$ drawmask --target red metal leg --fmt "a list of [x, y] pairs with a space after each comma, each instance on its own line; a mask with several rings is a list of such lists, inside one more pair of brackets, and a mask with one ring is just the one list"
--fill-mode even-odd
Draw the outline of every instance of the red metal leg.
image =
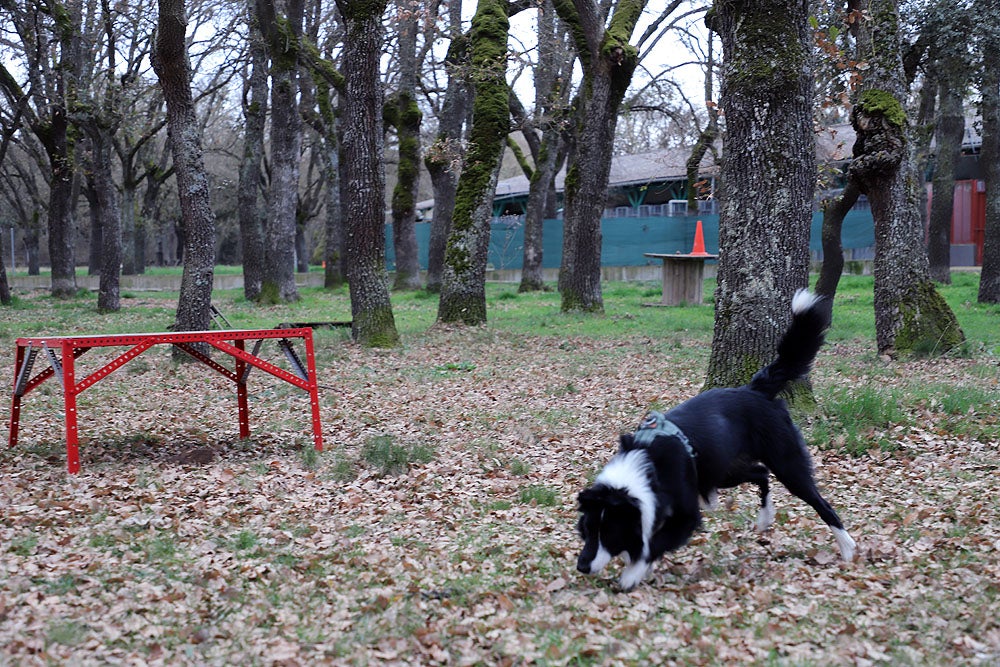
[[[236, 378], [239, 418], [239, 431], [241, 439], [245, 439], [250, 437], [247, 389], [245, 377], [246, 362], [239, 357], [235, 357], [235, 374]], [[241, 339], [234, 342], [236, 348], [242, 351], [245, 351], [245, 341]]]
[[311, 410], [314, 441], [314, 447], [316, 451], [322, 451], [323, 447], [322, 434], [319, 409], [318, 388], [318, 383], [315, 365], [314, 350], [311, 330], [304, 336], [306, 355], [306, 360]]
[[69, 474], [78, 474], [80, 469], [78, 445], [77, 406], [74, 361], [74, 349], [69, 342], [64, 341], [61, 346], [62, 350], [62, 362], [67, 444], [67, 465]]
[[9, 446], [16, 446], [18, 438], [20, 407], [20, 402], [21, 398], [16, 389], [22, 366], [25, 361], [25, 348], [17, 344], [16, 349], [14, 375], [14, 387], [12, 401], [11, 413], [9, 425]]

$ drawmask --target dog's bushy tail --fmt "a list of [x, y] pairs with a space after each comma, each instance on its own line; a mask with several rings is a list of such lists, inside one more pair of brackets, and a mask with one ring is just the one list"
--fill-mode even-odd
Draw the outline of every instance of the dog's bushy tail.
[[777, 358], [770, 364], [756, 373], [749, 384], [749, 388], [773, 398], [783, 389], [788, 382], [801, 378], [809, 372], [811, 365], [824, 341], [824, 334], [830, 322], [830, 309], [824, 299], [805, 289], [800, 289], [795, 294], [792, 301], [792, 321], [779, 344]]

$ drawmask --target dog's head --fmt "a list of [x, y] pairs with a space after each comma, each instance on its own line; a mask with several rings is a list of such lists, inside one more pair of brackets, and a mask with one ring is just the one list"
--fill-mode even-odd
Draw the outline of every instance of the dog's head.
[[584, 574], [597, 574], [616, 556], [620, 555], [629, 563], [639, 560], [642, 556], [644, 548], [642, 521], [642, 510], [640, 500], [624, 489], [609, 486], [598, 481], [594, 486], [587, 488], [579, 494], [578, 499], [581, 515], [578, 522], [578, 531], [585, 544], [577, 560], [577, 569]]

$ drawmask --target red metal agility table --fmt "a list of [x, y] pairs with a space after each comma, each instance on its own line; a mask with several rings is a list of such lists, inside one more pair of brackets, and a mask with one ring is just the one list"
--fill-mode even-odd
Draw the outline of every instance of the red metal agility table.
[[[237, 391], [240, 438], [246, 438], [250, 436], [246, 380], [251, 369], [255, 367], [308, 392], [311, 404], [313, 437], [315, 450], [322, 451], [322, 440], [312, 332], [310, 328], [277, 328], [279, 329], [203, 331], [125, 334], [105, 336], [64, 336], [21, 338], [16, 340], [15, 374], [9, 434], [9, 446], [17, 444], [22, 397], [53, 376], [61, 382], [64, 392], [67, 458], [69, 474], [77, 474], [80, 469], [78, 449], [77, 398], [79, 394], [153, 346], [160, 344], [174, 345], [235, 383]], [[74, 363], [81, 355], [96, 347], [124, 347], [128, 349], [81, 380], [76, 380]], [[276, 339], [295, 373], [289, 372], [257, 356], [262, 344], [269, 339]], [[196, 349], [197, 343], [204, 343], [234, 358], [234, 369], [230, 370]], [[32, 377], [31, 370], [37, 355], [44, 351], [51, 365]], [[306, 363], [304, 367], [295, 353], [292, 342], [295, 338], [304, 340]], [[246, 352], [246, 341], [255, 341], [252, 352]]]

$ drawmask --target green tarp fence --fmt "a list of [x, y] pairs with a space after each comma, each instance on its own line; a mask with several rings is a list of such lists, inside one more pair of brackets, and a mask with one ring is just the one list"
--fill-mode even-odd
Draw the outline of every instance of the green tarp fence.
[[[702, 221], [706, 250], [711, 254], [718, 254], [718, 215], [651, 217], [611, 217], [602, 219], [602, 266], [636, 266], [659, 262], [653, 259], [645, 257], [644, 253], [689, 253], [692, 249], [697, 221]], [[491, 226], [491, 237], [488, 262], [493, 269], [521, 269], [523, 256], [523, 215], [496, 218]], [[843, 222], [842, 243], [845, 250], [859, 250], [874, 246], [873, 222], [869, 210], [850, 211]], [[562, 220], [554, 219], [543, 222], [543, 267], [558, 268], [561, 262]], [[417, 223], [416, 228], [420, 266], [426, 269], [430, 223]], [[815, 257], [820, 258], [822, 213], [814, 213], [811, 227], [810, 250]], [[394, 269], [394, 256], [391, 225], [386, 225], [386, 253], [389, 270]]]

